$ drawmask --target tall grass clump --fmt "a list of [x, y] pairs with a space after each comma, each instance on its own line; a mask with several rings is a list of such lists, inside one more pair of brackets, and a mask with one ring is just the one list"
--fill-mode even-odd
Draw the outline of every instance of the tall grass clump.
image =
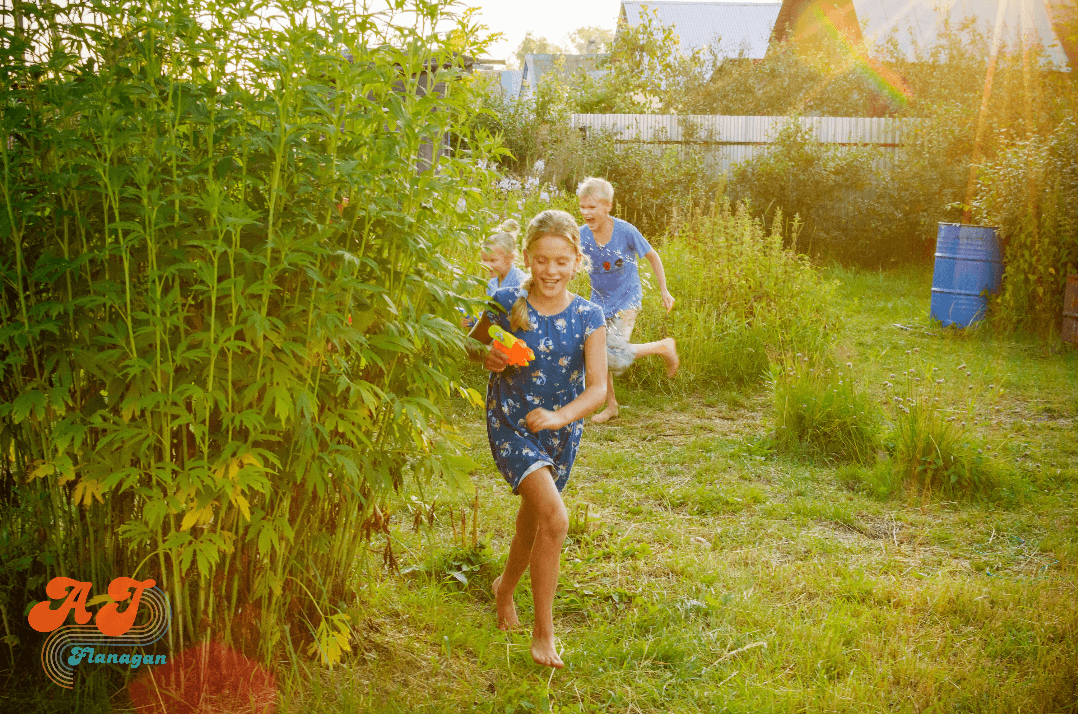
[[880, 444], [880, 415], [876, 403], [854, 377], [852, 363], [846, 363], [845, 368], [822, 361], [814, 364], [808, 356], [798, 353], [791, 357], [786, 355], [772, 366], [770, 378], [775, 412], [773, 439], [778, 448], [787, 452], [827, 460], [851, 462], [868, 465], [875, 461]]
[[[669, 317], [661, 306], [655, 290], [645, 289], [644, 307], [633, 342], [645, 342], [673, 335], [677, 340], [682, 365], [679, 372], [685, 382], [707, 380], [736, 385], [758, 382], [766, 377], [771, 359], [785, 352], [802, 352], [816, 357], [825, 353], [841, 320], [836, 305], [836, 282], [824, 278], [808, 259], [783, 245], [782, 218], [770, 232], [744, 208], [732, 209], [727, 201], [720, 200], [710, 214], [689, 218], [682, 224], [671, 226], [671, 231], [659, 244], [669, 289], [677, 301]], [[633, 370], [639, 380], [657, 380], [662, 374], [657, 365], [642, 365]], [[645, 268], [640, 274], [647, 283], [651, 275]]]
[[171, 598], [173, 649], [212, 636], [270, 660], [309, 645], [311, 634], [338, 641], [347, 619], [329, 619], [356, 598], [355, 566], [371, 537], [387, 530], [383, 499], [407, 479], [444, 478], [467, 487], [468, 460], [459, 452], [438, 404], [458, 386], [453, 368], [463, 340], [454, 318], [460, 269], [446, 258], [472, 237], [477, 195], [464, 189], [487, 179], [469, 156], [483, 157], [487, 142], [468, 128], [478, 101], [460, 59], [477, 48], [472, 28], [461, 25], [448, 36], [433, 29], [448, 18], [441, 3], [394, 3], [412, 25], [325, 1], [144, 3], [90, 0], [62, 4], [18, 4], [19, 22], [5, 16], [0, 88], [0, 263], [5, 285], [0, 305], [0, 504], [5, 552], [0, 594], [10, 634], [18, 639], [12, 671], [37, 662], [36, 636], [17, 615], [59, 574], [103, 586], [118, 575], [154, 578]]
[[1003, 392], [994, 385], [989, 386], [987, 395], [975, 394], [974, 384], [967, 382], [963, 391], [961, 380], [973, 377], [962, 363], [951, 373], [934, 366], [928, 367], [920, 357], [918, 347], [907, 352], [907, 369], [898, 375], [892, 374], [884, 384], [890, 405], [892, 457], [898, 474], [908, 489], [927, 498], [934, 496], [975, 498], [993, 496], [1006, 484], [1001, 468], [992, 457], [991, 450], [974, 432], [974, 427], [986, 417], [978, 412], [978, 408], [988, 408], [990, 401]]

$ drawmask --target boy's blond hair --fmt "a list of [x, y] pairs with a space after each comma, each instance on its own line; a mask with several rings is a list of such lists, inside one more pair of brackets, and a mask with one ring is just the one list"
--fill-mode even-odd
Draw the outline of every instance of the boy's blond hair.
[[[527, 251], [534, 242], [543, 237], [550, 236], [561, 237], [568, 241], [581, 261], [581, 270], [590, 270], [590, 260], [583, 252], [578, 228], [575, 219], [568, 212], [557, 210], [547, 210], [538, 214], [530, 221], [525, 234], [523, 249]], [[531, 330], [532, 326], [528, 315], [526, 297], [533, 284], [533, 278], [529, 276], [521, 286], [524, 293], [513, 305], [510, 312], [510, 330], [524, 329]]]
[[613, 202], [614, 191], [612, 185], [606, 179], [595, 177], [588, 177], [578, 185], [576, 194], [580, 198], [590, 197], [595, 199], [609, 202]]

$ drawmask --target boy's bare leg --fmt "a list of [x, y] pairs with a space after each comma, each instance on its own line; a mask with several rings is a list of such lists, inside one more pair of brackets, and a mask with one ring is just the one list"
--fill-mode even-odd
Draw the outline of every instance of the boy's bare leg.
[[523, 499], [522, 510], [526, 509], [535, 514], [538, 525], [535, 531], [530, 563], [535, 615], [531, 652], [533, 659], [537, 664], [559, 668], [564, 666], [555, 648], [552, 607], [557, 584], [561, 549], [568, 530], [568, 515], [560, 495], [557, 490], [550, 467], [546, 467], [533, 472], [524, 479], [518, 489]]
[[[514, 596], [515, 588], [531, 560], [533, 547], [538, 521], [537, 514], [522, 500], [516, 519], [516, 530], [512, 540], [504, 571], [493, 583], [492, 589], [496, 599], [497, 608], [498, 628], [502, 630], [509, 630], [519, 628], [520, 624], [515, 607]], [[525, 482], [535, 474], [531, 474], [524, 479]]]
[[662, 356], [666, 363], [667, 367], [667, 377], [673, 377], [680, 365], [680, 361], [676, 349], [676, 343], [674, 338], [666, 338], [659, 341], [633, 345], [635, 352], [636, 358], [653, 354], [658, 354]]
[[607, 377], [608, 377], [606, 406], [604, 410], [590, 417], [594, 423], [604, 423], [618, 416], [619, 410], [614, 391], [613, 376], [608, 370]]
[[[679, 368], [680, 362], [674, 338], [665, 338], [665, 339], [653, 342], [630, 345], [634, 352], [634, 359], [655, 354], [662, 356], [667, 366], [667, 377], [673, 377]], [[590, 417], [594, 423], [605, 423], [618, 416], [619, 409], [615, 394], [612, 374], [608, 372], [607, 398], [605, 410]]]

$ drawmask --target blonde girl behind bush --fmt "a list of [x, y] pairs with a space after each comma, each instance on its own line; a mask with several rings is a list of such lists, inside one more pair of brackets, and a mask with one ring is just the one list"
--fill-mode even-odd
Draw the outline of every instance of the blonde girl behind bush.
[[486, 290], [489, 297], [498, 289], [520, 286], [528, 276], [516, 266], [517, 254], [517, 239], [520, 229], [519, 223], [512, 219], [508, 219], [499, 226], [499, 231], [491, 235], [484, 240], [481, 247], [481, 262], [490, 274]]

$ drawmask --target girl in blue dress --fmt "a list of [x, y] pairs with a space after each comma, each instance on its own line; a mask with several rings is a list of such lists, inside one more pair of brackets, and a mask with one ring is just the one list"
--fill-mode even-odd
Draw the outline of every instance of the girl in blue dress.
[[552, 614], [562, 544], [568, 530], [568, 515], [560, 494], [569, 477], [582, 431], [582, 419], [604, 402], [606, 393], [606, 336], [602, 308], [567, 290], [571, 278], [586, 265], [575, 220], [569, 213], [554, 210], [541, 212], [529, 223], [524, 240], [524, 262], [532, 274], [521, 287], [497, 290], [492, 298], [504, 311], [486, 311], [470, 335], [485, 345], [490, 345], [489, 326], [496, 325], [523, 339], [536, 357], [526, 366], [508, 366], [505, 357], [492, 346], [484, 352], [476, 348], [471, 354], [490, 371], [486, 404], [488, 438], [496, 466], [521, 499], [514, 536], [503, 573], [493, 582], [499, 629], [508, 630], [519, 626], [513, 596], [517, 584], [530, 563], [535, 616], [531, 652], [536, 663], [559, 668], [564, 666], [555, 648]]

